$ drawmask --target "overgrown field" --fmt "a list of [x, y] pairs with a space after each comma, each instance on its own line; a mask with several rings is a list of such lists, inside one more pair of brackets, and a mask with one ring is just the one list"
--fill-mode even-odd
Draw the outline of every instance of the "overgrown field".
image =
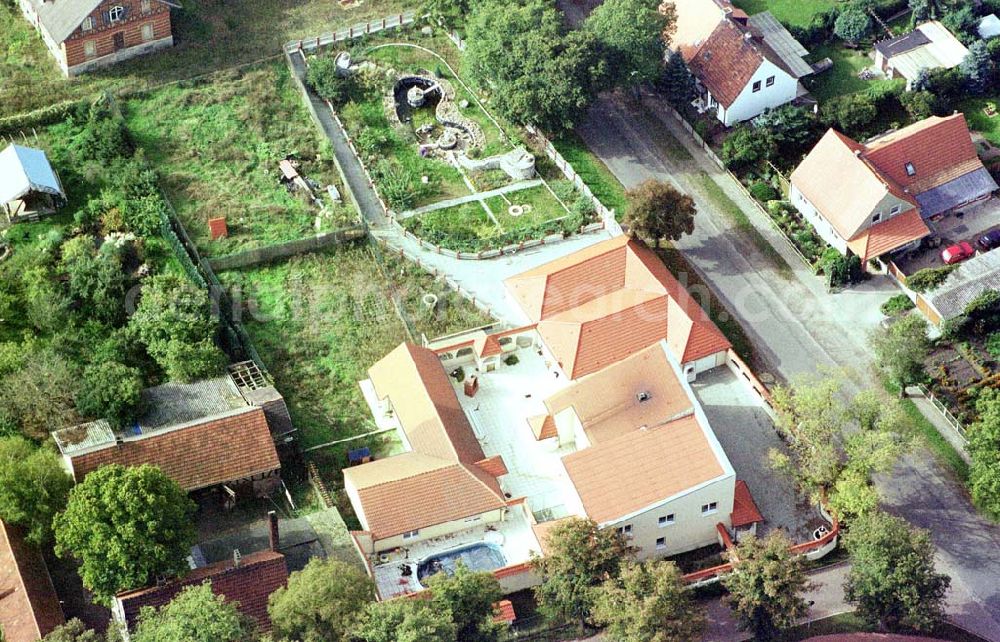
[[[127, 123], [133, 136], [163, 177], [162, 183], [186, 229], [204, 255], [216, 256], [297, 238], [353, 223], [357, 216], [350, 203], [334, 204], [322, 189], [315, 192], [328, 213], [320, 217], [320, 228], [313, 225], [322, 208], [310, 202], [303, 190], [288, 191], [280, 182], [279, 161], [289, 155], [301, 160], [300, 173], [324, 186], [333, 182], [345, 194], [334, 167], [329, 144], [320, 139], [286, 67], [279, 61], [248, 70], [215, 75], [210, 82], [171, 86], [128, 101], [126, 108]], [[221, 216], [227, 217], [229, 238], [211, 242], [206, 221]]]
[[[298, 256], [284, 263], [219, 274], [221, 280], [245, 303], [244, 324], [288, 404], [304, 448], [375, 429], [358, 385], [369, 367], [410, 336], [389, 296], [394, 293], [401, 301], [418, 342], [421, 334], [432, 337], [489, 323], [489, 318], [415, 266], [395, 259], [387, 259], [381, 268], [368, 245], [346, 246], [328, 252]], [[436, 311], [427, 310], [420, 299], [428, 292], [440, 297]]]
[[328, 0], [296, 0], [290, 3], [259, 0], [208, 0], [184, 3], [184, 8], [173, 11], [172, 17], [175, 46], [170, 49], [134, 59], [98, 72], [70, 80], [64, 79], [41, 39], [22, 16], [14, 3], [0, 2], [0, 117], [39, 108], [55, 102], [89, 96], [105, 89], [139, 89], [281, 54], [280, 45], [292, 40], [316, 35], [359, 22], [400, 11], [404, 3], [399, 0], [367, 0], [349, 8]]

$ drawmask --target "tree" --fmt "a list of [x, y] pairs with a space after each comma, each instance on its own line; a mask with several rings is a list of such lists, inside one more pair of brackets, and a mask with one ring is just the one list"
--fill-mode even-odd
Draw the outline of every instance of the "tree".
[[857, 43], [870, 35], [872, 28], [872, 20], [868, 13], [859, 8], [849, 6], [840, 12], [834, 24], [834, 32], [836, 36], [851, 43]]
[[[105, 637], [93, 630], [87, 629], [83, 622], [77, 618], [73, 618], [64, 624], [57, 627], [43, 638], [41, 642], [105, 642]], [[111, 636], [110, 631], [107, 640], [110, 642]]]
[[362, 622], [355, 636], [364, 642], [458, 642], [455, 625], [449, 612], [440, 612], [430, 603], [424, 600], [396, 600], [383, 602], [371, 603], [365, 610]]
[[677, 566], [672, 562], [647, 560], [643, 562], [628, 561], [623, 565], [619, 576], [608, 580], [600, 587], [594, 609], [594, 620], [606, 628], [605, 634], [617, 642], [686, 642], [700, 638], [705, 618], [693, 603]]
[[106, 419], [114, 428], [119, 428], [135, 420], [139, 412], [143, 385], [141, 372], [137, 369], [115, 361], [107, 361], [90, 365], [84, 370], [82, 387], [78, 393], [76, 402], [79, 412], [90, 417]]
[[137, 629], [130, 636], [131, 642], [249, 642], [258, 638], [255, 624], [238, 610], [236, 605], [213, 593], [210, 581], [199, 585], [186, 587], [165, 606], [158, 610], [150, 607], [144, 607], [141, 611]]
[[660, 239], [678, 240], [685, 234], [691, 234], [694, 228], [695, 206], [693, 199], [689, 196], [680, 192], [667, 183], [653, 180], [648, 180], [627, 192], [628, 204], [625, 221], [632, 235], [642, 237], [657, 243]]
[[543, 0], [526, 0], [522, 3], [481, 2], [477, 4], [467, 25], [467, 46], [463, 56], [463, 64], [471, 80], [490, 93], [490, 102], [502, 116], [516, 122], [533, 124], [554, 134], [571, 127], [575, 120], [582, 115], [605, 79], [606, 66], [599, 56], [599, 46], [592, 33], [583, 29], [564, 33], [561, 16], [550, 2]]
[[371, 580], [353, 566], [334, 559], [313, 559], [300, 571], [291, 574], [286, 587], [280, 588], [269, 597], [268, 612], [276, 635], [302, 642], [346, 642], [359, 623], [363, 610], [374, 599], [374, 590]]
[[994, 62], [989, 52], [987, 42], [982, 40], [978, 40], [969, 46], [968, 53], [960, 64], [960, 69], [965, 78], [967, 88], [970, 93], [976, 95], [983, 95], [991, 86], [995, 70]]
[[74, 482], [63, 470], [59, 456], [50, 450], [41, 449], [19, 436], [0, 438], [0, 519], [7, 523], [18, 525], [25, 529], [27, 540], [38, 546], [46, 544], [52, 539], [52, 521], [54, 516], [65, 507], [68, 494]]
[[470, 0], [424, 0], [422, 7], [424, 13], [443, 22], [446, 25], [452, 27], [458, 27], [464, 24], [466, 17], [471, 11]]
[[306, 82], [317, 95], [337, 106], [341, 105], [349, 99], [351, 84], [347, 78], [339, 76], [335, 59], [331, 57], [317, 57], [309, 65], [306, 75]]
[[850, 135], [859, 136], [873, 123], [878, 114], [878, 109], [873, 99], [869, 94], [863, 92], [839, 96], [826, 102], [821, 111], [821, 117], [826, 124], [833, 126]]
[[40, 441], [49, 438], [49, 433], [53, 428], [73, 425], [79, 418], [73, 405], [80, 385], [77, 366], [49, 348], [42, 348], [33, 351], [19, 368], [0, 379], [0, 424], [12, 427], [25, 436]]
[[579, 621], [582, 626], [589, 626], [601, 584], [609, 578], [617, 576], [621, 565], [634, 556], [634, 551], [628, 545], [622, 535], [611, 529], [600, 529], [593, 520], [570, 517], [551, 529], [545, 543], [547, 554], [543, 557], [532, 555], [531, 564], [542, 579], [541, 584], [535, 587], [534, 591], [541, 613], [553, 619], [571, 619]]
[[722, 158], [727, 167], [736, 171], [752, 169], [777, 154], [777, 143], [769, 131], [765, 129], [755, 128], [745, 123], [739, 123], [729, 134], [724, 141], [721, 152]]
[[117, 592], [150, 585], [160, 576], [180, 575], [188, 569], [186, 558], [197, 537], [193, 521], [196, 506], [179, 486], [159, 469], [151, 465], [129, 467], [113, 464], [97, 468], [71, 490], [66, 510], [55, 518], [56, 553], [61, 557], [72, 556], [81, 561], [79, 572], [85, 586], [93, 592], [97, 600], [106, 605]]
[[908, 315], [886, 327], [879, 327], [870, 334], [869, 343], [876, 357], [876, 361], [894, 385], [898, 386], [900, 397], [905, 396], [906, 387], [920, 382], [925, 378], [924, 363], [930, 348], [930, 342], [927, 336], [927, 322], [919, 315]]
[[212, 341], [217, 329], [217, 322], [213, 314], [212, 305], [207, 296], [191, 282], [172, 274], [162, 274], [149, 279], [142, 288], [139, 303], [128, 325], [146, 346], [149, 354], [172, 380], [189, 381], [221, 372], [226, 358]]
[[900, 102], [909, 115], [914, 120], [922, 120], [936, 114], [938, 99], [931, 91], [922, 90], [918, 91], [905, 92], [899, 96]]
[[669, 16], [657, 10], [657, 0], [607, 0], [595, 8], [586, 20], [584, 27], [593, 34], [602, 47], [608, 68], [614, 70], [617, 84], [623, 86], [636, 86], [658, 80], [663, 70], [665, 53], [664, 33], [668, 26]]
[[968, 447], [971, 458], [969, 485], [973, 500], [986, 513], [995, 519], [1000, 519], [1000, 390], [985, 388], [976, 403], [978, 418], [968, 429]]
[[432, 598], [432, 602], [438, 612], [443, 613], [450, 612], [456, 628], [457, 638], [462, 641], [475, 642], [491, 642], [497, 639], [500, 631], [493, 621], [494, 604], [502, 598], [503, 592], [496, 578], [490, 572], [473, 572], [460, 562], [457, 566], [453, 574], [438, 573], [431, 577], [428, 583]]
[[794, 163], [800, 157], [814, 144], [817, 138], [817, 121], [811, 111], [805, 108], [790, 104], [786, 104], [776, 108], [766, 110], [752, 121], [754, 133], [761, 135], [764, 131], [771, 138], [776, 146], [779, 159], [787, 158]]
[[804, 573], [805, 559], [790, 552], [791, 542], [782, 531], [773, 531], [762, 539], [752, 536], [745, 539], [725, 555], [734, 566], [734, 572], [723, 578], [722, 584], [730, 592], [726, 602], [739, 618], [741, 629], [752, 631], [756, 640], [769, 640], [774, 638], [780, 630], [786, 628], [808, 612], [808, 605], [801, 595], [812, 587]]
[[942, 15], [942, 24], [958, 38], [963, 43], [970, 44], [978, 35], [976, 30], [978, 23], [978, 19], [971, 5], [964, 3], [961, 7], [948, 11]]
[[936, 572], [933, 559], [935, 550], [927, 531], [915, 528], [902, 519], [876, 511], [855, 521], [843, 540], [853, 563], [844, 586], [846, 600], [857, 607], [857, 614], [872, 624], [876, 624], [883, 630], [897, 630], [911, 628], [923, 631], [932, 631], [944, 619], [944, 598], [950, 583], [950, 578]]
[[92, 239], [86, 236], [78, 236], [66, 242], [62, 248], [61, 266], [68, 276], [70, 294], [82, 304], [85, 313], [91, 315], [105, 323], [114, 323], [124, 316], [125, 289], [126, 281], [119, 250], [114, 243], [104, 243], [98, 251]]
[[671, 51], [668, 56], [661, 81], [661, 85], [669, 101], [676, 107], [681, 107], [688, 104], [694, 100], [697, 94], [695, 80], [682, 55], [677, 51]]

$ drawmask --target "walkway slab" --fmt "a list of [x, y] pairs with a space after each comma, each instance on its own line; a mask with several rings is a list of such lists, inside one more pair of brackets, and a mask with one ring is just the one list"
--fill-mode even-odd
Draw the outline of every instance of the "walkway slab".
[[429, 212], [456, 206], [475, 201], [483, 201], [494, 197], [535, 187], [544, 184], [540, 179], [522, 181], [496, 189], [477, 193], [437, 202], [432, 204], [400, 213], [397, 218], [402, 219]]

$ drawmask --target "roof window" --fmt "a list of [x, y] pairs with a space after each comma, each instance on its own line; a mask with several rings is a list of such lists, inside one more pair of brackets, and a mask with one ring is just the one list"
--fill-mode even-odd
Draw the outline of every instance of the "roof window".
[[647, 401], [652, 398], [650, 392], [646, 391], [643, 391], [636, 394], [636, 398], [638, 402], [642, 403]]
[[914, 176], [916, 173], [915, 167], [912, 162], [906, 162], [905, 165], [905, 171], [908, 176]]

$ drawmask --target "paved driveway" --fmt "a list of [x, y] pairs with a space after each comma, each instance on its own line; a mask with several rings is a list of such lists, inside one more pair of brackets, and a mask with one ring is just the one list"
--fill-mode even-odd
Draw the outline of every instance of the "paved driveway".
[[[693, 196], [699, 209], [694, 234], [677, 243], [689, 260], [714, 288], [726, 305], [742, 321], [759, 354], [776, 375], [786, 377], [815, 370], [819, 366], [854, 368], [850, 386], [853, 391], [873, 384], [867, 374], [871, 359], [864, 337], [879, 319], [878, 304], [894, 292], [885, 281], [870, 281], [865, 288], [827, 295], [817, 280], [796, 269], [792, 278], [784, 278], [757, 248], [733, 230], [731, 222], [707, 201], [696, 176], [703, 171], [716, 176], [721, 173], [693, 144], [680, 127], [657, 111], [650, 100], [645, 111], [607, 97], [600, 99], [578, 132], [627, 187], [649, 178], [668, 180]], [[939, 568], [953, 577], [949, 613], [955, 622], [988, 639], [1000, 641], [1000, 528], [974, 512], [962, 487], [925, 451], [906, 457], [892, 474], [880, 483], [888, 508], [919, 526], [930, 528], [939, 552]], [[751, 208], [743, 208], [763, 235], [768, 227]], [[671, 152], [680, 139], [692, 157]]]

